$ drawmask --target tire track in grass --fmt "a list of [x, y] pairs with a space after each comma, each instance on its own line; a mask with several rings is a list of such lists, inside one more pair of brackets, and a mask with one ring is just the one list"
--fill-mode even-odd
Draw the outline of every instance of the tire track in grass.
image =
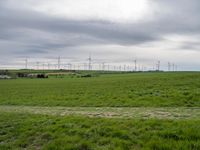
[[72, 115], [78, 115], [92, 117], [116, 118], [126, 118], [145, 119], [196, 119], [200, 119], [200, 107], [155, 107], [157, 108], [151, 107], [51, 107], [29, 106], [18, 106], [0, 105], [0, 112], [15, 113], [28, 113], [32, 114], [53, 115], [63, 116]]

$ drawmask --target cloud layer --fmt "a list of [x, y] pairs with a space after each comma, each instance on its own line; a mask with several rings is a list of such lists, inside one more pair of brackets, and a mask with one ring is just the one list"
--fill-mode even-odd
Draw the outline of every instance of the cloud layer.
[[160, 59], [164, 63], [171, 61], [179, 63], [183, 70], [200, 70], [200, 61], [198, 60], [200, 56], [200, 1], [196, 0], [152, 0], [148, 1], [144, 0], [139, 3], [135, 0], [104, 0], [95, 2], [91, 0], [82, 1], [80, 0], [61, 0], [57, 1], [47, 0], [38, 1], [30, 0], [8, 0], [6, 1], [0, 0], [0, 64], [10, 63], [14, 58], [25, 57], [27, 56], [31, 58], [59, 56], [74, 57], [84, 60], [90, 52], [97, 59], [105, 58], [114, 63], [116, 60], [121, 60], [121, 63], [127, 63], [129, 59], [131, 60], [135, 58], [139, 59], [146, 65]]

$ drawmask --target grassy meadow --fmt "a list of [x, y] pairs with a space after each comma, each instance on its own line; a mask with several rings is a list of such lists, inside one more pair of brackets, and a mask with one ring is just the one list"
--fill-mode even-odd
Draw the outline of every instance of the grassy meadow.
[[4, 113], [0, 115], [0, 128], [4, 130], [0, 130], [0, 149], [43, 149], [58, 150], [63, 149], [86, 150], [93, 149], [104, 150], [108, 149], [110, 150], [147, 149], [162, 149], [167, 150], [178, 149], [187, 150], [189, 149], [196, 150], [200, 149], [200, 120], [163, 120], [161, 121], [152, 119], [146, 120], [118, 119], [95, 118], [68, 116], [54, 116], [38, 115], [24, 114]]
[[85, 78], [72, 78], [68, 77], [64, 78], [57, 78], [53, 77], [48, 79], [24, 79], [2, 80], [0, 82], [0, 105], [18, 105], [51, 106], [86, 106], [122, 107], [142, 106], [149, 107], [163, 107], [170, 106], [175, 107], [180, 106], [189, 107], [200, 106], [200, 73], [133, 73], [131, 74], [119, 74], [101, 75], [97, 77]]
[[153, 73], [148, 73], [110, 73], [105, 74], [101, 73], [90, 77], [83, 78], [77, 75], [73, 76], [69, 75], [62, 77], [49, 76], [49, 79], [34, 79], [22, 78], [6, 80], [0, 80], [0, 150], [14, 149], [53, 150], [136, 150], [170, 150], [174, 149], [189, 150], [200, 150], [200, 72], [159, 72]]

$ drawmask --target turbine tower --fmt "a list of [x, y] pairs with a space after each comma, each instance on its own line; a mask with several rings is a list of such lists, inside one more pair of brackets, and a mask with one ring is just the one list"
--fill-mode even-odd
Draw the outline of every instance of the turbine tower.
[[172, 67], [173, 65], [173, 71], [175, 71], [175, 64], [173, 63]]
[[135, 58], [134, 62], [135, 68], [134, 70], [137, 71], [137, 60]]
[[160, 71], [160, 61], [158, 61], [157, 66], [157, 70]]
[[37, 68], [35, 69], [39, 70], [39, 62], [36, 62], [36, 66]]
[[25, 63], [25, 69], [28, 69], [28, 58], [26, 56]]
[[58, 70], [60, 70], [60, 61], [61, 63], [60, 59], [61, 59], [59, 55], [58, 60]]
[[168, 64], [168, 71], [171, 71], [171, 65], [169, 61]]
[[91, 70], [92, 68], [91, 64], [92, 60], [91, 55], [90, 53], [88, 60], [88, 66], [89, 68], [87, 69]]

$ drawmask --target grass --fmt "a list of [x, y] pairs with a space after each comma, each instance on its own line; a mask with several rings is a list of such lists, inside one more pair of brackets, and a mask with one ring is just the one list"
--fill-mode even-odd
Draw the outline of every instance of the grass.
[[180, 149], [187, 150], [189, 149], [196, 150], [200, 149], [200, 120], [159, 120], [151, 119], [147, 120], [117, 119], [93, 118], [83, 117], [67, 116], [67, 117], [43, 115], [34, 115], [22, 113], [23, 114], [7, 113], [1, 113], [0, 118], [0, 128], [5, 130], [0, 130], [0, 149], [47, 149], [51, 150], [62, 149], [72, 149], [81, 150], [98, 149], [107, 150], [125, 149], [123, 150], [132, 149]]
[[0, 80], [0, 105], [18, 105], [41, 106], [58, 106], [79, 107], [83, 106], [98, 107], [131, 107], [135, 106], [154, 107], [175, 107], [179, 106], [184, 107], [200, 107], [200, 73], [190, 72], [182, 72], [180, 73], [148, 73], [116, 74], [101, 75], [97, 77], [87, 78], [60, 78], [38, 79], [22, 79], [4, 80]]
[[[173, 149], [190, 150], [200, 150], [200, 144], [200, 72], [150, 73], [125, 73], [121, 74], [92, 72], [94, 76], [90, 78], [81, 78], [78, 76], [69, 76], [58, 78], [54, 76], [47, 79], [22, 79], [0, 80], [0, 150], [15, 149], [19, 150], [23, 149], [44, 150], [125, 150], [139, 149], [150, 150], [169, 150]], [[87, 74], [87, 72], [82, 72], [82, 74]]]

